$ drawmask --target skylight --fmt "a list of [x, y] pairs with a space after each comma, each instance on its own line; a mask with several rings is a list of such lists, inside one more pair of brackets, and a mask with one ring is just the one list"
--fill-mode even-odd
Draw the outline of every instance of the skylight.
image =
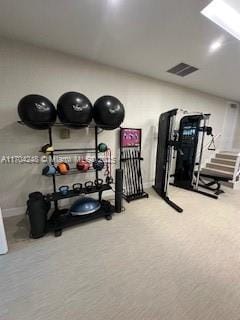
[[202, 14], [222, 28], [233, 36], [239, 40], [240, 40], [240, 13], [233, 8], [225, 2], [221, 0], [213, 0], [210, 4], [201, 11]]

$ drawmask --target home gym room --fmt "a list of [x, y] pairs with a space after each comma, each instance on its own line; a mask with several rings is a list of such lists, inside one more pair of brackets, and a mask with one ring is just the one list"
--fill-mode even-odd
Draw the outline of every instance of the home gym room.
[[107, 320], [240, 320], [240, 104], [240, 4], [238, 0], [48, 0], [0, 0], [0, 279], [0, 320]]

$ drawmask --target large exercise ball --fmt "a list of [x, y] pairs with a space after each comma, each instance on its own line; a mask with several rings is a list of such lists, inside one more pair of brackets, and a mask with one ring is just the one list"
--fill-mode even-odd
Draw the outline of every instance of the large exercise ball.
[[101, 128], [107, 130], [112, 130], [118, 128], [124, 120], [125, 112], [123, 104], [115, 97], [111, 96], [102, 96], [95, 102], [93, 110], [93, 116], [96, 124]]
[[59, 98], [57, 106], [58, 116], [61, 122], [68, 127], [73, 128], [79, 128], [88, 126], [92, 119], [92, 105], [88, 98], [84, 95], [80, 93], [76, 92], [67, 92]]
[[21, 120], [28, 126], [34, 129], [42, 130], [47, 129], [55, 123], [57, 114], [56, 110], [54, 106], [50, 100], [43, 96], [35, 94], [31, 94], [26, 96], [21, 99], [18, 105], [18, 113]]

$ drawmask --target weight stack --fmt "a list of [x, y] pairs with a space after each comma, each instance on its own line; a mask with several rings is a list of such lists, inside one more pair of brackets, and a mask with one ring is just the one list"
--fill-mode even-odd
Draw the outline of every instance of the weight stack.
[[122, 201], [123, 183], [123, 170], [121, 169], [116, 169], [115, 174], [115, 211], [116, 213], [120, 213], [122, 210]]

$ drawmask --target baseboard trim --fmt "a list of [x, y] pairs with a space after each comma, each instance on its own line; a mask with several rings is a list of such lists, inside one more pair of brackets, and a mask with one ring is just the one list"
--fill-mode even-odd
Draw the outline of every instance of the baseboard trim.
[[26, 207], [24, 206], [25, 207], [10, 208], [6, 209], [2, 209], [2, 214], [4, 218], [7, 218], [15, 216], [24, 215], [26, 211]]

